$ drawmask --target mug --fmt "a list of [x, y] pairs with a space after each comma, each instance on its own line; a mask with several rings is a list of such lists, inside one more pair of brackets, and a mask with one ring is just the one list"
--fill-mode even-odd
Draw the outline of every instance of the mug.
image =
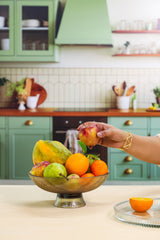
[[1, 39], [1, 49], [4, 50], [9, 50], [9, 38], [4, 38], [6, 39]]
[[130, 97], [128, 96], [117, 96], [117, 108], [120, 109], [129, 109], [130, 101]]
[[37, 107], [38, 100], [39, 98], [39, 94], [36, 95], [38, 96], [31, 96], [27, 97], [26, 104], [28, 108], [33, 109]]

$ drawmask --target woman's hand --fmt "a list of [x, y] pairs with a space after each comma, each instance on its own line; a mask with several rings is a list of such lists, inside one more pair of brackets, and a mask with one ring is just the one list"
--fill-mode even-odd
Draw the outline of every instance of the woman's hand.
[[106, 146], [104, 147], [120, 148], [122, 147], [126, 138], [126, 132], [115, 127], [111, 125], [105, 123], [99, 122], [86, 122], [82, 124], [77, 128], [77, 129], [79, 132], [81, 128], [86, 127], [96, 126], [99, 129], [97, 135], [99, 138], [98, 144], [101, 145]]

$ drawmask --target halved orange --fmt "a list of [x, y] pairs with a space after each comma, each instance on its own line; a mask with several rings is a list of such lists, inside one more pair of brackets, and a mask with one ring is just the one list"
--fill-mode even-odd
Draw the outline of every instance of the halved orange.
[[150, 209], [153, 203], [153, 199], [151, 198], [134, 197], [133, 197], [129, 199], [130, 204], [133, 210], [135, 210], [137, 212], [145, 212]]

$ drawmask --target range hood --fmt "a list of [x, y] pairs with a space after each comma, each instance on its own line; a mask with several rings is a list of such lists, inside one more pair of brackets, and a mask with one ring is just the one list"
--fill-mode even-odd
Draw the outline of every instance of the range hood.
[[64, 10], [60, 24], [56, 40], [55, 39], [56, 44], [65, 45], [105, 45], [112, 46], [112, 37], [107, 6], [107, 0], [67, 0]]

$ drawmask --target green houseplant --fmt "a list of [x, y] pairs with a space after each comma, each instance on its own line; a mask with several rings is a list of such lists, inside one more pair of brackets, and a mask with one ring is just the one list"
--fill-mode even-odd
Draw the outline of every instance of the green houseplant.
[[156, 103], [159, 104], [160, 104], [160, 87], [155, 87], [153, 90], [154, 95], [155, 93], [156, 99]]
[[25, 86], [25, 80], [27, 79], [23, 78], [25, 79], [22, 79], [19, 81], [11, 83], [10, 84], [7, 89], [7, 95], [10, 96], [14, 96], [14, 97], [16, 100], [15, 104], [14, 104], [17, 108], [17, 104], [18, 106], [24, 99], [25, 91], [26, 93]]
[[12, 103], [12, 98], [11, 96], [7, 96], [6, 93], [8, 85], [9, 87], [10, 81], [11, 80], [9, 80], [5, 77], [1, 77], [0, 80], [0, 108], [6, 108], [10, 107], [11, 101]]

